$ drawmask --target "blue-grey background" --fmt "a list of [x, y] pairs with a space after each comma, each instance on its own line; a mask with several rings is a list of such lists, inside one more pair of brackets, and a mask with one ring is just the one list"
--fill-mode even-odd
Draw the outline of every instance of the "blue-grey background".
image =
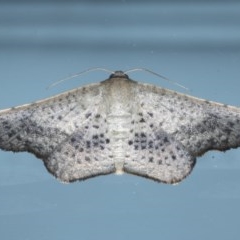
[[[232, 0], [224, 1], [157, 0], [75, 1], [42, 1], [11, 1], [0, 1], [0, 109], [35, 101], [75, 87], [105, 79], [109, 75], [103, 72], [88, 73], [79, 78], [70, 80], [49, 90], [45, 88], [53, 82], [77, 72], [93, 67], [104, 67], [114, 70], [125, 70], [135, 67], [145, 67], [165, 76], [189, 88], [188, 94], [207, 99], [240, 106], [240, 2]], [[139, 239], [238, 239], [240, 235], [240, 150], [232, 150], [225, 153], [212, 151], [199, 158], [193, 173], [183, 182], [175, 186], [162, 184], [138, 177], [129, 175], [116, 176], [110, 175], [70, 184], [62, 184], [48, 174], [41, 161], [32, 155], [25, 153], [0, 152], [0, 239], [8, 240], [13, 239], [88, 239]], [[133, 79], [185, 92], [179, 88], [145, 72], [130, 73]]]

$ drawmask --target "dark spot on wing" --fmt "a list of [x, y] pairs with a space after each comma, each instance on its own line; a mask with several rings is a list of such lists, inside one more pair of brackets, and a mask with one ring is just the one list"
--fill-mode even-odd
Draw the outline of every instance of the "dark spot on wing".
[[142, 132], [141, 134], [141, 138], [146, 138], [146, 134]]
[[153, 148], [154, 144], [152, 140], [149, 140], [148, 145], [149, 150], [150, 149]]
[[164, 137], [163, 141], [166, 143], [170, 142], [168, 141], [170, 140], [166, 137]]
[[90, 141], [86, 141], [86, 148], [91, 148], [91, 142]]
[[88, 118], [93, 114], [91, 113], [86, 113], [85, 116], [87, 118]]
[[149, 157], [149, 162], [152, 163], [153, 161], [153, 157]]
[[233, 128], [235, 124], [235, 123], [230, 121], [226, 123], [228, 124], [227, 125], [231, 128]]
[[15, 138], [20, 141], [22, 140], [22, 137], [19, 135]]
[[98, 135], [93, 135], [92, 139], [93, 138], [94, 139], [98, 139]]

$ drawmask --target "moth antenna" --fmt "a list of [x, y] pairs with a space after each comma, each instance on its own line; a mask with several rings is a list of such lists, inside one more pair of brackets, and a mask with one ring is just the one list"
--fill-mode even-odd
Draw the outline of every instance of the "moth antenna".
[[46, 88], [49, 89], [63, 82], [79, 76], [80, 76], [89, 72], [98, 71], [104, 71], [108, 73], [112, 74], [115, 72], [108, 69], [97, 67], [93, 68], [90, 68], [86, 70], [82, 71], [78, 73], [76, 73], [65, 78], [61, 79], [58, 81], [51, 84]]
[[124, 73], [128, 74], [127, 73], [138, 71], [144, 71], [154, 75], [163, 79], [173, 84], [186, 90], [187, 91], [188, 91], [190, 90], [186, 87], [176, 82], [171, 80], [168, 78], [153, 71], [146, 68], [133, 68], [135, 69], [130, 69], [124, 72]]

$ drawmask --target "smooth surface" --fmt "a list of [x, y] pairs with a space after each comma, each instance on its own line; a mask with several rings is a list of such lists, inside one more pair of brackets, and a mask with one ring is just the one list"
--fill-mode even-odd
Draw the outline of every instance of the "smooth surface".
[[[0, 12], [1, 23], [0, 30], [0, 109], [31, 102], [81, 85], [106, 79], [109, 75], [101, 72], [91, 73], [74, 80], [69, 81], [49, 90], [45, 89], [49, 84], [71, 74], [96, 66], [106, 67], [113, 70], [124, 70], [134, 67], [147, 67], [189, 88], [191, 95], [237, 106], [240, 106], [239, 89], [240, 44], [239, 37], [240, 7], [238, 1], [193, 1], [174, 1], [171, 5], [167, 1], [143, 2], [114, 1], [114, 5], [108, 2], [80, 3], [68, 1], [67, 5], [53, 2], [40, 3], [16, 2], [11, 4], [1, 3]], [[48, 174], [41, 161], [29, 154], [0, 152], [0, 239], [144, 239], [148, 238], [187, 239], [237, 239], [240, 233], [239, 226], [240, 211], [239, 207], [240, 193], [240, 150], [232, 150], [225, 153], [211, 152], [200, 158], [192, 174], [181, 184], [174, 186], [161, 184], [129, 175], [118, 176], [114, 175], [100, 177], [86, 181], [66, 185], [60, 183]], [[133, 79], [181, 91], [179, 88], [144, 72], [130, 74]]]

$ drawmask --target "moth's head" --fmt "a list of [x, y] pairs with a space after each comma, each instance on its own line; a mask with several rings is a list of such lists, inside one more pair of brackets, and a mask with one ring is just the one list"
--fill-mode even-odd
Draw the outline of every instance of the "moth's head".
[[124, 74], [126, 73], [120, 70], [117, 71], [113, 71], [115, 72], [111, 74], [109, 78], [109, 79], [116, 78], [122, 78], [129, 79], [128, 75], [126, 74]]

